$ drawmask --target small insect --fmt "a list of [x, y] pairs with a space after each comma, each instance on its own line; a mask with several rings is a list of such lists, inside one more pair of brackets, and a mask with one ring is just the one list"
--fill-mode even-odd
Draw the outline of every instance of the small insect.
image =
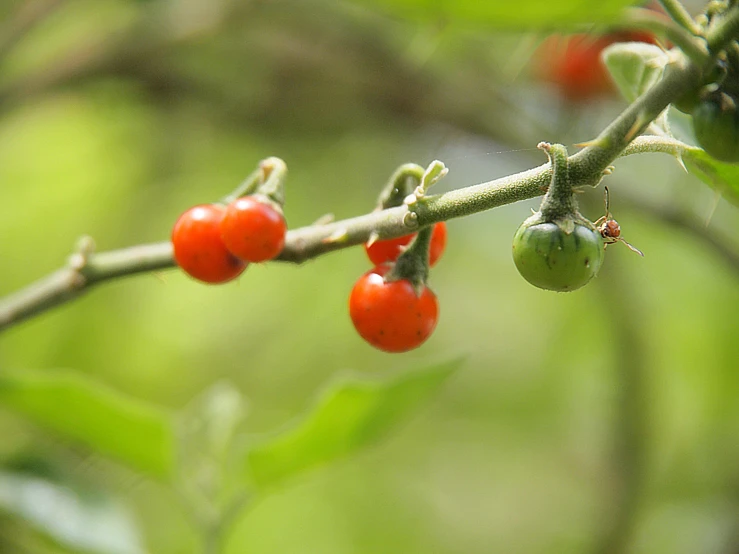
[[605, 187], [605, 215], [598, 219], [595, 223], [598, 231], [604, 239], [606, 246], [617, 242], [621, 242], [627, 246], [632, 251], [643, 257], [644, 255], [641, 251], [629, 243], [621, 237], [621, 230], [620, 226], [616, 220], [612, 218], [610, 211], [610, 200], [608, 187]]

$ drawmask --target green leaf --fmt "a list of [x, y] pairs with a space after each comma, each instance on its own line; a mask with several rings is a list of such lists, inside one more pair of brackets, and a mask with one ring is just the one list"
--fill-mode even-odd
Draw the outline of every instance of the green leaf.
[[192, 505], [212, 514], [224, 514], [243, 492], [242, 487], [244, 478], [240, 463], [233, 445], [247, 413], [246, 401], [238, 390], [227, 381], [220, 381], [208, 388], [178, 414], [176, 427], [178, 443], [177, 476], [181, 489], [190, 499]]
[[81, 375], [66, 371], [53, 371], [35, 372], [25, 370], [21, 372], [3, 372], [0, 376], [0, 404], [18, 412], [42, 427], [60, 434], [66, 438], [80, 442], [98, 453], [109, 456], [127, 464], [136, 469], [161, 477], [168, 475], [172, 468], [174, 449], [174, 439], [171, 421], [168, 415], [162, 411], [116, 392], [92, 381]]
[[702, 149], [693, 147], [688, 147], [683, 150], [682, 159], [688, 170], [734, 204], [739, 206], [739, 164], [732, 164], [719, 161], [713, 158]]
[[516, 2], [496, 0], [492, 1], [476, 0], [355, 0], [355, 2], [379, 8], [387, 12], [414, 20], [435, 22], [471, 24], [506, 30], [555, 29], [572, 28], [581, 24], [594, 23], [610, 24], [619, 16], [624, 8], [637, 3], [633, 0], [558, 0], [554, 2], [550, 0], [520, 0]]
[[664, 70], [669, 60], [668, 54], [655, 45], [637, 42], [619, 43], [611, 45], [604, 49], [601, 55], [614, 81], [623, 97], [629, 102], [633, 102], [661, 79]]
[[416, 410], [435, 393], [460, 364], [461, 360], [451, 362], [426, 368], [420, 371], [405, 373], [382, 380], [357, 377], [342, 379], [329, 386], [313, 408], [297, 422], [280, 431], [253, 444], [247, 454], [246, 465], [254, 484], [261, 488], [270, 487], [304, 470], [341, 458], [383, 437], [399, 425], [401, 421]]
[[61, 544], [76, 551], [105, 554], [140, 554], [144, 552], [137, 529], [128, 512], [121, 504], [99, 493], [93, 494], [76, 490], [68, 483], [60, 484], [30, 475], [0, 472], [0, 508], [24, 519], [36, 528]]

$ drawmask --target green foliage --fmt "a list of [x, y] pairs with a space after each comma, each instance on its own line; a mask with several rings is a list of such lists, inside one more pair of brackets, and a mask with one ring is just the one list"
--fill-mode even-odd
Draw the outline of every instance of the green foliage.
[[669, 60], [668, 55], [660, 48], [654, 45], [640, 42], [632, 43], [616, 43], [606, 48], [602, 53], [602, 57], [611, 75], [621, 94], [628, 102], [632, 102], [659, 81]]
[[689, 171], [733, 203], [739, 206], [739, 165], [720, 161], [711, 156], [702, 149], [690, 147], [685, 149], [682, 155], [682, 160]]
[[0, 472], [0, 507], [6, 512], [22, 517], [36, 528], [56, 541], [74, 551], [98, 554], [143, 554], [144, 550], [134, 523], [128, 511], [111, 497], [81, 489], [70, 482], [55, 482], [25, 473]]
[[58, 433], [67, 439], [79, 441], [94, 451], [114, 458], [142, 471], [161, 477], [170, 474], [173, 457], [173, 434], [169, 416], [163, 412], [95, 383], [84, 376], [67, 371], [26, 371], [4, 372], [0, 376], [0, 404], [20, 413], [41, 427]]
[[[603, 58], [610, 73], [624, 98], [630, 103], [659, 81], [669, 60], [668, 55], [657, 46], [643, 43], [624, 43], [611, 45], [603, 51]], [[681, 159], [688, 170], [729, 200], [735, 204], [739, 204], [739, 165], [721, 162], [700, 148], [685, 146], [681, 151]], [[714, 139], [724, 144], [728, 141], [716, 132]]]
[[462, 362], [457, 360], [410, 373], [405, 373], [383, 380], [372, 380], [356, 378], [338, 380], [327, 389], [310, 412], [298, 421], [281, 431], [254, 443], [248, 451], [245, 463], [253, 481], [261, 489], [269, 488], [309, 468], [338, 459], [376, 441], [395, 427], [422, 403], [430, 398]]
[[[448, 257], [431, 276], [443, 306], [438, 334], [422, 350], [396, 357], [372, 351], [355, 336], [344, 310], [350, 284], [367, 267], [363, 252], [351, 249], [296, 268], [281, 264], [250, 267], [238, 285], [216, 289], [198, 286], [175, 272], [131, 279], [100, 287], [71, 305], [3, 335], [0, 367], [73, 367], [120, 386], [155, 405], [181, 406], [215, 381], [226, 378], [253, 399], [250, 427], [267, 430], [305, 404], [307, 395], [343, 366], [382, 377], [455, 349], [471, 353], [453, 393], [443, 398], [401, 439], [263, 500], [228, 533], [227, 552], [320, 553], [589, 552], [622, 504], [613, 489], [632, 491], [625, 503], [631, 528], [618, 535], [634, 554], [718, 551], [735, 543], [736, 488], [738, 409], [737, 279], [701, 240], [649, 214], [639, 218], [627, 208], [644, 194], [665, 206], [693, 208], [711, 203], [710, 193], [668, 159], [650, 155], [619, 160], [608, 181], [625, 235], [649, 253], [645, 262], [614, 246], [598, 278], [578, 295], [541, 294], [521, 280], [510, 260], [510, 235], [533, 201], [452, 222]], [[571, 144], [596, 135], [624, 105], [605, 102], [564, 108], [527, 76], [522, 36], [489, 32], [469, 35], [460, 26], [536, 29], [616, 18], [609, 2], [410, 2], [387, 0], [361, 3], [415, 18], [410, 24], [333, 2], [255, 3], [202, 0], [149, 3], [83, 0], [68, 3], [3, 56], [3, 115], [0, 119], [0, 233], [3, 237], [2, 294], [8, 293], [59, 266], [80, 234], [90, 233], [102, 250], [164, 239], [177, 215], [190, 205], [220, 197], [240, 181], [256, 159], [279, 153], [295, 168], [285, 212], [292, 227], [308, 224], [329, 209], [341, 219], [370, 209], [387, 172], [407, 160], [445, 159], [452, 173], [439, 188], [464, 186], [541, 164], [535, 144], [544, 138]], [[41, 449], [39, 436], [17, 422], [21, 414], [63, 437], [47, 456], [70, 461], [76, 473], [86, 475], [88, 453], [66, 447], [67, 438], [140, 469], [133, 483], [111, 464], [99, 464], [93, 484], [124, 493], [137, 512], [150, 553], [196, 552], [198, 538], [173, 494], [141, 476], [168, 471], [177, 451], [209, 462], [207, 449], [231, 433], [170, 425], [171, 418], [140, 406], [107, 389], [87, 383], [76, 396], [48, 386], [42, 394], [0, 392], [3, 455], [24, 448]], [[239, 477], [260, 474], [265, 492], [304, 470], [354, 452], [362, 444], [350, 398], [379, 418], [357, 384], [334, 419], [322, 419], [329, 445], [307, 431], [319, 429], [312, 415], [280, 434], [257, 436], [254, 460], [238, 458]], [[737, 169], [691, 149], [684, 156], [687, 167], [736, 201]], [[737, 228], [736, 211], [721, 204], [708, 230]], [[580, 196], [590, 216], [602, 214], [601, 189]], [[80, 414], [75, 405], [90, 395], [112, 404]], [[0, 551], [23, 525], [2, 519]], [[120, 31], [141, 15], [133, 40]], [[650, 386], [636, 387], [627, 374], [637, 371]], [[625, 421], [636, 421], [637, 437], [625, 434]], [[449, 33], [436, 34], [437, 24], [458, 23]], [[12, 373], [24, 383], [47, 375]], [[10, 18], [19, 1], [0, 8]], [[119, 38], [134, 48], [115, 49]], [[160, 437], [168, 454], [156, 453]]]
[[517, 2], [466, 0], [357, 0], [362, 3], [380, 7], [391, 12], [415, 19], [483, 26], [509, 30], [572, 28], [585, 23], [611, 23], [621, 12], [623, 8], [636, 3], [634, 0], [604, 0], [597, 2], [583, 2], [579, 0], [559, 0], [555, 2], [548, 0], [524, 0]]

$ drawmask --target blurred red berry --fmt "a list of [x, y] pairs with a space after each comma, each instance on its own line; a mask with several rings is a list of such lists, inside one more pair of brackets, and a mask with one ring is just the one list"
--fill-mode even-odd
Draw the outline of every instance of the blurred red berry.
[[563, 98], [572, 103], [580, 103], [610, 94], [615, 90], [607, 70], [601, 59], [601, 52], [609, 45], [619, 42], [643, 42], [654, 43], [654, 36], [644, 32], [620, 32], [599, 36], [580, 34], [566, 36], [554, 35], [546, 39], [538, 49], [536, 56], [534, 71], [538, 79], [553, 84]]

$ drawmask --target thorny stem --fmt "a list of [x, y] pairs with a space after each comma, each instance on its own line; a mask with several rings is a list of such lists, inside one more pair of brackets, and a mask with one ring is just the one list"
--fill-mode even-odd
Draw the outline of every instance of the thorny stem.
[[[328, 224], [303, 227], [288, 232], [285, 249], [278, 259], [298, 263], [325, 253], [366, 242], [373, 232], [385, 238], [399, 237], [436, 222], [469, 215], [511, 203], [540, 196], [546, 190], [551, 179], [550, 163], [523, 172], [480, 184], [425, 198], [413, 206], [414, 218], [409, 218], [409, 206], [400, 206]], [[704, 69], [683, 55], [677, 55], [662, 80], [628, 107], [603, 131], [583, 149], [569, 158], [570, 177], [574, 186], [597, 185], [610, 164], [621, 155], [647, 151], [664, 151], [658, 142], [634, 140], [673, 100], [698, 87]], [[118, 277], [173, 267], [171, 243], [157, 243], [85, 256], [83, 264], [69, 265], [34, 283], [0, 300], [0, 331], [42, 312], [79, 296], [93, 285]], [[739, 7], [734, 7], [721, 17], [719, 22], [705, 33], [709, 51], [714, 55], [739, 33]], [[630, 143], [642, 144], [642, 150], [634, 148], [625, 152]]]

